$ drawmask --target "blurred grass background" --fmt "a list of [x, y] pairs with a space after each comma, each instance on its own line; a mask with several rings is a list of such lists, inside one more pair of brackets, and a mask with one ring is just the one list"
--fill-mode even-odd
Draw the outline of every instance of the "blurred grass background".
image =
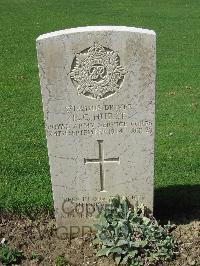
[[0, 210], [16, 210], [20, 212], [43, 209], [52, 210], [52, 196], [46, 144], [40, 91], [36, 56], [35, 39], [41, 34], [67, 28], [90, 25], [120, 25], [140, 27], [154, 30], [157, 34], [157, 66], [156, 113], [155, 178], [155, 208], [173, 207], [188, 208], [200, 206], [200, 107], [200, 44], [200, 0], [176, 0], [122, 0], [33, 0], [0, 0], [0, 116], [1, 120], [0, 141]]

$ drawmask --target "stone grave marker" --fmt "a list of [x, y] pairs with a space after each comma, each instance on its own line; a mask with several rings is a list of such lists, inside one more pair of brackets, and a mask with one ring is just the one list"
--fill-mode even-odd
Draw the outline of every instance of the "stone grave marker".
[[37, 40], [37, 50], [47, 142], [57, 226], [71, 233], [73, 231], [80, 235], [86, 227], [90, 228], [95, 221], [96, 214], [110, 196], [118, 195], [127, 197], [131, 203], [141, 202], [153, 209], [154, 144], [154, 124], [156, 60], [155, 55], [156, 36], [154, 31], [130, 27], [116, 26], [98, 26], [68, 29], [42, 35]]

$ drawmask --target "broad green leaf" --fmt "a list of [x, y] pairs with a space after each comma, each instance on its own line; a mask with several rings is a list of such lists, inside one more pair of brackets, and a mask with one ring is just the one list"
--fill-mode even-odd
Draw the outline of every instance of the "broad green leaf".
[[125, 240], [121, 239], [123, 240], [119, 240], [116, 245], [117, 247], [121, 246], [126, 245], [129, 243], [127, 242], [129, 241]]
[[120, 254], [124, 251], [119, 247], [113, 247], [109, 248], [109, 249], [106, 254], [107, 256], [111, 253], [116, 253]]
[[143, 221], [145, 225], [148, 225], [150, 223], [150, 219], [146, 217], [143, 217]]
[[111, 239], [108, 239], [103, 242], [105, 246], [111, 247], [115, 244], [114, 243]]
[[128, 208], [128, 203], [126, 198], [125, 197], [122, 201], [122, 208], [124, 216], [125, 217], [126, 217], [129, 207]]
[[128, 256], [131, 257], [135, 257], [136, 254], [137, 256], [138, 252], [137, 250], [133, 250], [133, 251], [128, 252]]
[[145, 247], [146, 246], [148, 242], [145, 240], [141, 241], [143, 240], [140, 240], [133, 242], [133, 246], [137, 247], [137, 248], [141, 247]]
[[99, 250], [96, 255], [99, 256], [106, 256], [108, 251], [110, 248], [103, 248]]
[[108, 223], [105, 217], [106, 216], [101, 215], [100, 220], [100, 222], [101, 226], [106, 227], [108, 226]]

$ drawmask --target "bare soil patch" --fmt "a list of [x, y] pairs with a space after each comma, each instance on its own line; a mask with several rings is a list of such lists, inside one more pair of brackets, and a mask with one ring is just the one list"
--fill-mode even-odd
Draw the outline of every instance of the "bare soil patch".
[[[55, 219], [48, 215], [37, 216], [34, 220], [23, 216], [9, 215], [1, 214], [0, 219], [0, 241], [4, 238], [6, 239], [11, 247], [15, 247], [23, 252], [24, 258], [20, 265], [34, 266], [39, 265], [49, 266], [56, 265], [56, 261], [62, 256], [68, 261], [68, 264], [59, 264], [61, 265], [78, 266], [87, 265], [110, 266], [114, 266], [115, 264], [111, 258], [103, 258], [105, 257], [97, 258], [96, 255], [96, 251], [91, 243], [92, 236], [88, 234], [78, 238], [72, 239], [71, 242], [67, 239], [61, 239], [57, 236], [55, 223]], [[174, 217], [173, 222], [177, 225], [172, 233], [175, 239], [178, 241], [180, 254], [171, 262], [164, 263], [164, 266], [178, 266], [195, 265], [200, 266], [200, 211], [195, 211], [192, 215], [186, 216], [183, 215]], [[35, 258], [33, 253], [38, 255]]]

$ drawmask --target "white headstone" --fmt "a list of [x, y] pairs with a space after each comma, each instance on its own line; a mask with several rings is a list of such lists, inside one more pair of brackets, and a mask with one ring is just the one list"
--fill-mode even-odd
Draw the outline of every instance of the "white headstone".
[[156, 67], [155, 51], [156, 39], [154, 31], [130, 27], [98, 26], [63, 30], [42, 35], [37, 40], [37, 48], [44, 114], [54, 201], [57, 224], [70, 230], [73, 226], [79, 235], [85, 227], [91, 226], [98, 211], [98, 203], [104, 204], [109, 197], [117, 195], [126, 196], [132, 203], [141, 202], [153, 209], [154, 144], [155, 77]]

